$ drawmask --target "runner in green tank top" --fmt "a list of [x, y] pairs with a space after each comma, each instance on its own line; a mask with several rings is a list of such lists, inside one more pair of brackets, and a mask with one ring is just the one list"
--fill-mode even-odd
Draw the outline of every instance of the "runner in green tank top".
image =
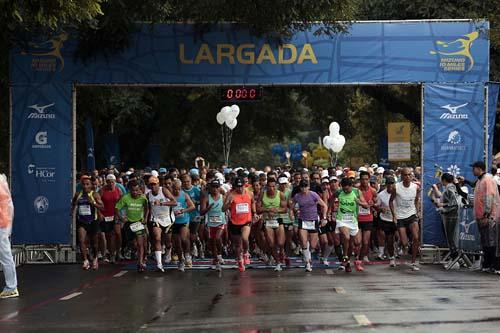
[[277, 245], [279, 248], [279, 253], [284, 253], [285, 234], [283, 224], [282, 214], [287, 211], [287, 205], [284, 194], [276, 189], [276, 178], [269, 178], [267, 181], [267, 188], [266, 190], [257, 204], [257, 212], [263, 215], [265, 229], [265, 233], [268, 245], [271, 251], [272, 255], [276, 262], [276, 271], [282, 271], [280, 257], [276, 248]]
[[[354, 251], [356, 259], [358, 257], [361, 241], [361, 234], [359, 233], [357, 217], [358, 205], [366, 208], [369, 207], [368, 205], [357, 189], [353, 188], [352, 180], [348, 178], [343, 178], [341, 182], [342, 189], [336, 192], [339, 201], [339, 205], [336, 220], [336, 232], [340, 234], [345, 256], [342, 258], [342, 265], [344, 265], [347, 273], [352, 272], [348, 255]], [[361, 271], [363, 270], [360, 260], [356, 260], [355, 263], [356, 270]]]

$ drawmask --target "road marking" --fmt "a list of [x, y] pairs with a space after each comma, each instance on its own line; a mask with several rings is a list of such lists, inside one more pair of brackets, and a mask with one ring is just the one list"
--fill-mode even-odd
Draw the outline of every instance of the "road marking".
[[326, 274], [329, 275], [334, 275], [334, 273], [332, 269], [325, 269]]
[[372, 325], [371, 321], [364, 315], [362, 314], [360, 315], [354, 315], [354, 318], [357, 322], [359, 326], [370, 326]]
[[336, 293], [341, 294], [345, 294], [346, 292], [344, 288], [340, 287], [336, 287], [334, 288], [336, 292]]
[[72, 293], [61, 298], [58, 300], [65, 301], [71, 299], [78, 296], [82, 294], [82, 292], [75, 292], [73, 293]]
[[0, 321], [6, 321], [11, 319], [17, 316], [19, 313], [20, 312], [16, 311], [11, 313], [3, 317]]
[[120, 277], [127, 273], [129, 271], [124, 271], [126, 270], [122, 271], [121, 271], [113, 276], [114, 277]]

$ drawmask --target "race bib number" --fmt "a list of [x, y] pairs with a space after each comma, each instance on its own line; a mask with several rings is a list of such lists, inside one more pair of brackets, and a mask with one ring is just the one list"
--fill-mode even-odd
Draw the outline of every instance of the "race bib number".
[[278, 220], [266, 220], [265, 223], [266, 227], [273, 228], [278, 228], [279, 226]]
[[84, 216], [90, 216], [91, 214], [91, 209], [90, 205], [83, 205], [79, 206], [79, 215]]
[[249, 213], [249, 204], [247, 203], [241, 203], [236, 205], [236, 213], [239, 214], [245, 214]]
[[202, 219], [201, 216], [197, 215], [199, 216], [195, 216], [193, 219], [193, 222], [198, 223], [200, 223]]
[[208, 217], [208, 225], [211, 226], [218, 226], [222, 224], [223, 223], [222, 218], [222, 216], [218, 215], [212, 215]]
[[307, 230], [316, 230], [316, 222], [314, 221], [302, 221], [302, 229]]
[[104, 219], [105, 222], [113, 222], [114, 220], [114, 216], [105, 216]]
[[410, 208], [414, 204], [414, 200], [410, 199], [405, 199], [401, 200], [401, 206], [406, 208]]
[[359, 210], [358, 211], [359, 215], [368, 215], [370, 214], [370, 210], [369, 208], [365, 208], [361, 206], [359, 206]]
[[130, 228], [132, 232], [137, 232], [143, 230], [144, 230], [144, 225], [140, 222], [136, 222], [131, 224], [130, 223]]
[[344, 213], [342, 217], [342, 220], [341, 221], [345, 223], [353, 223], [354, 219], [354, 215], [351, 213]]
[[159, 215], [155, 217], [155, 221], [163, 227], [168, 227], [172, 222], [168, 215]]

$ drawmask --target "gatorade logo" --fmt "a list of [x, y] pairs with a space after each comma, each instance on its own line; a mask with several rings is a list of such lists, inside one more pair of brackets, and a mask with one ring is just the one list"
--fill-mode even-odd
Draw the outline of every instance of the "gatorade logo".
[[32, 148], [37, 149], [50, 149], [52, 145], [48, 144], [48, 136], [47, 131], [39, 131], [35, 136], [34, 141], [35, 139], [35, 144], [32, 145]]

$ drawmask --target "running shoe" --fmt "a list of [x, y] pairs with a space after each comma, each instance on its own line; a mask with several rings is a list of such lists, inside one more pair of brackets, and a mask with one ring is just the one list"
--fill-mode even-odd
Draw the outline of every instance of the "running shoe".
[[349, 261], [348, 261], [345, 266], [345, 272], [348, 273], [352, 272], [352, 269]]
[[354, 262], [355, 270], [359, 272], [364, 271], [364, 269], [362, 265], [363, 264], [361, 260], [357, 260]]
[[215, 267], [215, 270], [219, 272], [222, 271], [222, 267], [220, 263], [218, 261]]
[[17, 288], [16, 288], [12, 290], [6, 289], [4, 289], [0, 294], [0, 299], [5, 299], [10, 298], [19, 297], [19, 292]]
[[144, 272], [144, 269], [142, 265], [140, 263], [139, 265], [138, 263], [137, 268], [138, 273], [140, 273]]
[[116, 263], [116, 259], [115, 256], [110, 256], [109, 261], [110, 264], [115, 264]]
[[165, 271], [162, 264], [157, 264], [157, 271], [160, 272], [164, 273]]
[[194, 257], [198, 257], [198, 250], [196, 244], [193, 244], [193, 246], [191, 252], [192, 256]]
[[368, 257], [369, 256], [364, 256], [363, 259], [364, 264], [365, 263], [369, 263], [370, 261]]
[[191, 256], [186, 256], [186, 267], [188, 268], [192, 268], [193, 266], [193, 264]]
[[90, 264], [88, 260], [84, 260], [83, 264], [82, 265], [82, 269], [87, 270], [91, 269], [90, 268]]
[[217, 261], [222, 265], [226, 264], [225, 263], [224, 259], [223, 259], [222, 255], [217, 255]]
[[413, 271], [420, 271], [420, 268], [417, 263], [412, 263], [410, 266]]
[[278, 271], [282, 271], [282, 268], [280, 263], [278, 263], [275, 268], [274, 270], [280, 272]]
[[385, 260], [386, 258], [384, 254], [383, 253], [379, 253], [376, 258], [379, 260]]
[[172, 257], [170, 251], [167, 251], [165, 255], [164, 254], [163, 262], [166, 264], [170, 264], [172, 261]]
[[99, 259], [95, 258], [92, 263], [92, 268], [93, 270], [97, 270], [99, 265], [98, 262], [98, 260]]
[[337, 269], [340, 271], [345, 271], [346, 267], [341, 264], [342, 265], [339, 265]]
[[176, 263], [179, 261], [179, 258], [177, 254], [173, 254], [171, 257], [171, 262], [175, 264]]
[[389, 262], [390, 267], [396, 267], [396, 262], [394, 257], [391, 257], [390, 260], [390, 264]]
[[249, 265], [251, 263], [250, 258], [250, 254], [248, 253], [246, 253], [243, 255], [244, 259], [244, 263], [245, 265]]
[[310, 262], [307, 262], [305, 267], [305, 271], [308, 272], [312, 272], [312, 267]]
[[324, 266], [329, 266], [330, 263], [329, 262], [327, 258], [321, 258], [321, 261]]
[[180, 261], [178, 265], [178, 270], [182, 272], [186, 271], [185, 270], [185, 265], [183, 261]]
[[244, 272], [245, 270], [245, 265], [243, 260], [239, 260], [238, 263], [238, 268], [240, 272]]

